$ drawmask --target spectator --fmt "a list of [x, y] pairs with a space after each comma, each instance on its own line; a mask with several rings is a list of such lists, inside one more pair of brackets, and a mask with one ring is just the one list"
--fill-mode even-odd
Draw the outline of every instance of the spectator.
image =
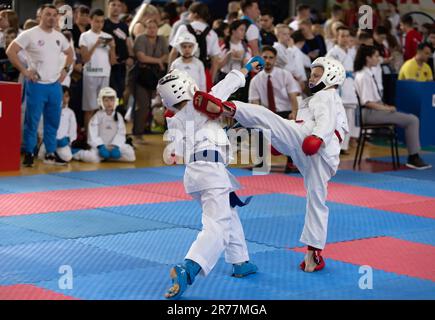
[[374, 44], [374, 40], [372, 35], [368, 32], [362, 31], [360, 30], [357, 37], [358, 41], [358, 46], [364, 45], [367, 46], [373, 46]]
[[274, 18], [272, 12], [263, 10], [261, 15], [260, 18], [260, 24], [261, 28], [260, 33], [263, 45], [268, 45], [272, 46], [274, 43], [278, 41], [276, 36], [274, 32]]
[[398, 39], [398, 33], [400, 25], [400, 20], [401, 20], [399, 12], [397, 3], [392, 1], [388, 1], [387, 4], [387, 14], [386, 12], [387, 19], [391, 24], [391, 31], [390, 29], [391, 35], [392, 35]]
[[247, 43], [251, 50], [253, 56], [259, 55], [260, 53], [262, 42], [260, 31], [257, 25], [257, 20], [261, 13], [259, 9], [258, 0], [241, 0], [241, 8], [243, 13], [243, 17], [241, 19], [246, 21], [247, 25], [246, 38]]
[[190, 0], [185, 0], [183, 4], [184, 5], [179, 8], [183, 11], [180, 13], [180, 17], [179, 20], [175, 22], [172, 26], [171, 34], [170, 35], [169, 40], [169, 44], [172, 43], [177, 32], [179, 27], [182, 25], [188, 24], [189, 22], [188, 15], [189, 17], [189, 9], [191, 5], [194, 1]]
[[230, 14], [234, 14], [235, 13], [239, 14], [239, 13], [241, 10], [241, 5], [240, 1], [229, 1], [227, 8], [227, 19]]
[[156, 88], [157, 82], [155, 85], [143, 80], [151, 76], [158, 79], [165, 74], [168, 57], [168, 45], [165, 38], [157, 35], [158, 29], [157, 21], [148, 19], [145, 23], [145, 33], [136, 38], [134, 45], [134, 50], [139, 67], [134, 87], [134, 94], [136, 105], [133, 115], [133, 133], [136, 137], [138, 142], [142, 143], [142, 135], [150, 130], [150, 121], [149, 117], [151, 108], [151, 100]]
[[[63, 91], [62, 108], [61, 113], [61, 117], [58, 130], [56, 136], [56, 152], [60, 158], [64, 161], [63, 165], [65, 165], [72, 160], [72, 154], [71, 143], [76, 140], [77, 136], [77, 124], [74, 112], [69, 108], [71, 93], [70, 89], [66, 86], [62, 86]], [[42, 144], [40, 150], [39, 148], [38, 157], [39, 159], [44, 160], [46, 152], [45, 144]]]
[[207, 86], [207, 90], [211, 89], [212, 83], [217, 74], [219, 58], [221, 54], [217, 35], [206, 22], [209, 20], [209, 12], [207, 4], [196, 2], [189, 7], [189, 18], [190, 24], [183, 25], [179, 27], [176, 36], [170, 44], [172, 48], [169, 57], [169, 65], [176, 58], [178, 53], [175, 47], [175, 41], [179, 36], [185, 32], [189, 32], [195, 35], [197, 41], [199, 46], [199, 58], [204, 64], [206, 72]]
[[237, 20], [239, 20], [239, 13], [237, 12], [232, 12], [228, 14], [226, 19], [223, 21], [225, 22], [229, 25], [233, 22]]
[[134, 63], [134, 57], [132, 47], [132, 43], [129, 37], [129, 33], [127, 24], [121, 21], [120, 17], [123, 1], [119, 0], [108, 0], [108, 17], [105, 21], [103, 31], [109, 34], [115, 39], [117, 63], [112, 65], [110, 77], [110, 85], [117, 93], [119, 99], [121, 99], [124, 93], [127, 67], [132, 67]]
[[[224, 43], [221, 47], [222, 55], [219, 66], [220, 69], [219, 80], [224, 78], [231, 70], [241, 70], [248, 60], [252, 57], [251, 52], [245, 40], [246, 25], [243, 20], [235, 20], [230, 26], [230, 35], [225, 39]], [[244, 87], [239, 89], [232, 95], [232, 99], [248, 102], [248, 84]]]
[[307, 80], [305, 72], [303, 65], [303, 61], [298, 59], [300, 55], [296, 55], [295, 52], [299, 50], [294, 46], [293, 41], [291, 37], [291, 31], [288, 25], [282, 24], [278, 24], [275, 28], [275, 32], [279, 42], [275, 42], [273, 46], [276, 50], [277, 54], [275, 66], [278, 68], [283, 68], [290, 72], [299, 84], [301, 89], [304, 87], [303, 83]]
[[115, 41], [111, 35], [103, 31], [104, 21], [104, 12], [100, 9], [96, 9], [91, 12], [91, 29], [83, 33], [80, 38], [79, 43], [82, 59], [84, 64], [83, 79], [83, 87], [82, 106], [84, 113], [84, 125], [86, 129], [93, 114], [99, 107], [97, 103], [98, 92], [103, 88], [107, 87], [110, 82], [111, 66], [116, 63]]
[[158, 34], [160, 36], [166, 37], [165, 38], [167, 42], [171, 33], [170, 18], [169, 14], [166, 12], [164, 11], [160, 13], [160, 19], [157, 21], [160, 21], [159, 25]]
[[229, 25], [222, 19], [218, 19], [213, 21], [212, 28], [216, 33], [218, 37], [219, 46], [220, 46], [224, 43], [224, 39], [229, 35]]
[[420, 145], [419, 130], [419, 120], [415, 115], [402, 113], [397, 111], [395, 106], [384, 103], [375, 77], [371, 68], [379, 64], [379, 53], [375, 47], [363, 45], [358, 49], [354, 65], [355, 77], [355, 88], [359, 97], [360, 103], [363, 107], [362, 112], [362, 117], [365, 124], [374, 124], [391, 123], [405, 129], [405, 138], [409, 156], [406, 165], [407, 166], [414, 169], [427, 169], [431, 167], [423, 161], [419, 155], [421, 149]]
[[[297, 81], [293, 77], [289, 71], [279, 68], [275, 68], [277, 57], [277, 53], [276, 49], [270, 46], [264, 46], [262, 50], [262, 56], [265, 61], [265, 68], [252, 79], [249, 90], [249, 102], [255, 104], [261, 105], [269, 109], [284, 118], [295, 120], [298, 108], [297, 96], [300, 91]], [[297, 172], [297, 168], [293, 164], [291, 158], [288, 158], [285, 173]], [[261, 151], [263, 149], [262, 144], [259, 145]], [[260, 137], [260, 141], [264, 140]]]
[[[329, 51], [336, 43], [337, 33], [337, 29], [345, 25], [343, 22], [339, 21], [335, 21], [334, 23], [333, 21], [330, 27], [330, 36], [333, 38], [327, 39], [325, 40], [326, 50]], [[315, 31], [314, 32], [315, 35], [316, 33]], [[324, 29], [321, 30], [324, 31]], [[322, 34], [318, 33], [317, 34], [321, 34], [320, 35]]]
[[10, 28], [14, 29], [17, 34], [21, 33], [20, 32], [18, 22], [19, 24], [18, 16], [15, 12], [15, 11], [9, 9], [5, 9], [0, 11], [0, 48], [5, 48], [5, 41], [4, 37], [5, 37], [4, 33], [6, 29]]
[[90, 8], [84, 5], [79, 5], [74, 11], [74, 22], [72, 32], [74, 44], [77, 53], [79, 53], [79, 41], [81, 34], [89, 30], [90, 28], [90, 20], [89, 16], [90, 12]]
[[[305, 54], [302, 50], [305, 44], [305, 38], [303, 35], [301, 30], [298, 30], [293, 32], [291, 36], [293, 40], [294, 46], [298, 49], [295, 53], [297, 57], [298, 61], [302, 61], [302, 64], [305, 70], [309, 70], [311, 66], [311, 61], [308, 55]], [[305, 79], [307, 79], [306, 73], [305, 71]]]
[[350, 32], [348, 28], [344, 26], [337, 28], [336, 45], [327, 53], [326, 57], [332, 58], [339, 61], [342, 64], [346, 71], [346, 78], [342, 86], [339, 91], [346, 113], [349, 129], [349, 133], [344, 138], [341, 147], [341, 154], [348, 154], [349, 144], [351, 137], [356, 138], [360, 135], [356, 128], [355, 119], [355, 112], [358, 102], [355, 90], [353, 68], [356, 52], [354, 49], [350, 49], [350, 45], [349, 40], [350, 36]]
[[422, 34], [415, 30], [413, 26], [413, 18], [409, 14], [402, 17], [400, 24], [400, 28], [403, 32], [402, 39], [402, 46], [404, 50], [403, 55], [405, 61], [410, 59], [414, 57], [416, 53], [418, 44], [422, 41]]
[[312, 28], [312, 24], [310, 20], [304, 20], [299, 23], [299, 27], [301, 30], [305, 38], [305, 44], [302, 51], [310, 57], [311, 61], [314, 61], [318, 57], [324, 56], [326, 53], [326, 47], [324, 39], [321, 35], [314, 35]]
[[131, 35], [133, 40], [137, 37], [145, 32], [145, 21], [149, 20], [149, 19], [157, 21], [160, 25], [160, 13], [158, 9], [153, 5], [144, 2], [140, 7], [133, 19], [133, 20], [130, 26], [129, 31]]
[[[332, 8], [331, 13], [331, 18], [326, 21], [324, 25], [324, 29], [325, 39], [326, 45], [329, 42], [333, 43], [336, 39], [336, 35], [333, 32], [332, 27], [333, 23], [338, 22], [343, 22], [344, 15], [344, 11], [340, 5], [335, 4]], [[328, 50], [334, 46], [334, 44], [332, 44]]]
[[289, 24], [289, 27], [294, 31], [298, 30], [301, 22], [306, 20], [310, 20], [310, 11], [311, 9], [309, 5], [304, 4], [300, 4], [297, 8], [297, 15], [293, 21]]
[[0, 81], [4, 81], [17, 82], [19, 78], [20, 73], [11, 63], [8, 59], [6, 54], [6, 50], [13, 41], [17, 36], [17, 32], [14, 28], [9, 28], [4, 31], [5, 41], [5, 48], [0, 48]]
[[434, 81], [435, 79], [435, 27], [433, 27], [430, 31], [428, 37], [428, 43], [430, 44], [432, 52], [432, 56], [429, 59], [428, 63], [432, 70], [434, 75]]
[[430, 44], [425, 42], [419, 44], [417, 48], [417, 52], [415, 57], [405, 62], [401, 68], [399, 74], [399, 80], [404, 80], [427, 81], [433, 81], [433, 74], [431, 69], [427, 62], [431, 56], [432, 52]]
[[375, 28], [373, 35], [373, 42], [375, 47], [378, 51], [380, 53], [381, 59], [381, 64], [385, 64], [389, 65], [392, 59], [391, 53], [389, 49], [387, 39], [387, 35], [388, 31], [387, 30], [384, 26], [380, 25]]
[[176, 47], [180, 55], [170, 66], [169, 70], [177, 69], [185, 72], [194, 79], [200, 91], [206, 91], [206, 82], [204, 66], [200, 60], [194, 56], [195, 53], [198, 49], [198, 45], [194, 36], [187, 32], [183, 34], [177, 40]]
[[[25, 90], [27, 105], [24, 127], [24, 147], [25, 155], [23, 164], [29, 167], [33, 166], [35, 148], [37, 143], [37, 131], [42, 112], [44, 115], [44, 142], [47, 152], [44, 162], [48, 164], [56, 164], [64, 162], [56, 153], [56, 135], [59, 124], [61, 112], [62, 91], [60, 83], [65, 79], [73, 61], [73, 51], [63, 34], [55, 30], [58, 20], [58, 11], [53, 5], [42, 5], [41, 10], [41, 20], [40, 25], [20, 34], [7, 49], [7, 54], [10, 61], [26, 78]], [[24, 68], [17, 55], [22, 49], [26, 52], [30, 69]], [[62, 52], [67, 55], [65, 68], [59, 68], [59, 58]]]

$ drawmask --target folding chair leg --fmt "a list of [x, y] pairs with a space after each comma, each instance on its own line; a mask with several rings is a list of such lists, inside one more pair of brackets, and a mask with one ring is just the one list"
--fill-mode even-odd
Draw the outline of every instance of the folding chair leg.
[[361, 165], [361, 162], [362, 158], [365, 145], [366, 140], [366, 136], [364, 133], [361, 145], [359, 157], [358, 162], [358, 166], [360, 169]]
[[355, 155], [353, 166], [354, 171], [355, 169], [359, 159], [359, 154], [361, 146], [362, 139], [363, 135], [363, 133], [361, 132], [359, 137], [358, 138], [358, 142], [356, 150]]
[[392, 157], [393, 170], [395, 170], [397, 169], [396, 165], [395, 148], [395, 141], [394, 136], [391, 136], [389, 140], [390, 140], [391, 157]]

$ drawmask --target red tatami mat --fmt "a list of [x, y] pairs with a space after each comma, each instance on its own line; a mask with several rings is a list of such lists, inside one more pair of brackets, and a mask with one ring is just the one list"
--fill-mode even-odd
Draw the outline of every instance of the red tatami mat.
[[0, 286], [0, 300], [77, 300], [76, 298], [68, 296], [38, 287], [33, 285], [23, 284], [19, 284], [21, 285]]
[[[0, 194], [0, 216], [7, 216], [79, 210], [115, 206], [180, 201], [192, 199], [185, 193], [182, 181], [178, 182], [169, 182], [145, 184], [135, 184], [122, 186], [54, 191], [10, 194]], [[330, 183], [328, 190], [328, 201], [408, 214], [431, 218], [435, 218], [435, 202], [433, 198], [402, 193], [336, 183]], [[305, 191], [302, 177], [291, 177], [280, 174], [240, 177], [239, 180], [244, 188], [238, 192], [241, 196], [262, 194], [279, 193], [305, 197]]]
[[[431, 218], [435, 218], [435, 200], [430, 197], [421, 196], [398, 192], [375, 189], [338, 183], [328, 183], [328, 201], [389, 211]], [[245, 187], [267, 191], [266, 193], [278, 193], [289, 194], [297, 196], [305, 197], [306, 193], [303, 183], [302, 177], [294, 177], [276, 174], [272, 174], [265, 176], [241, 177], [239, 179]]]
[[[329, 258], [358, 265], [367, 265], [372, 267], [372, 268], [409, 276], [435, 281], [435, 269], [434, 265], [435, 257], [435, 248], [434, 246], [402, 240], [388, 237], [375, 238], [328, 244], [322, 254], [325, 258]], [[294, 248], [293, 251], [301, 252], [305, 252], [305, 248]]]

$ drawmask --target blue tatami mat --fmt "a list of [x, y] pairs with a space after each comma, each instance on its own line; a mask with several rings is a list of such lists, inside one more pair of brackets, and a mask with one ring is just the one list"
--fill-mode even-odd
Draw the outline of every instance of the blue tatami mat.
[[75, 275], [88, 274], [94, 274], [118, 270], [131, 269], [151, 266], [155, 264], [147, 260], [139, 259], [80, 243], [74, 240], [63, 240], [59, 241], [55, 241], [0, 247], [0, 285], [23, 283], [30, 283], [54, 279], [59, 279], [59, 268], [64, 265], [70, 265]]
[[180, 179], [176, 176], [160, 173], [153, 172], [147, 168], [143, 168], [139, 169], [125, 169], [107, 170], [61, 173], [54, 174], [63, 177], [91, 182], [106, 186], [115, 186], [133, 184], [155, 183], [179, 181]]
[[67, 173], [63, 176], [58, 176], [53, 174], [28, 176], [8, 177], [0, 178], [0, 189], [5, 190], [5, 193], [24, 193], [48, 191], [77, 189], [86, 188], [96, 188], [101, 187], [104, 185], [88, 181], [83, 181], [75, 179]]
[[[172, 264], [177, 263], [183, 260], [192, 243], [197, 237], [199, 230], [184, 228], [167, 229], [142, 232], [113, 235], [79, 239], [81, 243], [86, 244], [139, 258], [148, 260], [163, 264]], [[275, 250], [275, 248], [248, 242], [248, 249], [252, 252], [257, 252]]]
[[8, 217], [0, 218], [0, 223], [2, 223], [29, 229], [50, 235], [65, 238], [76, 238], [110, 234], [160, 229], [174, 227], [171, 225], [149, 220], [130, 217], [114, 214], [107, 211], [94, 209], [90, 210], [71, 211], [56, 213]]
[[7, 246], [20, 244], [34, 242], [40, 242], [44, 241], [57, 240], [58, 238], [45, 234], [25, 229], [17, 226], [9, 225], [1, 223], [1, 218], [0, 221], [0, 246]]
[[398, 170], [399, 176], [393, 175], [394, 172], [375, 173], [377, 174], [355, 171], [343, 170], [339, 170], [336, 175], [332, 178], [332, 182], [341, 183], [370, 188], [383, 190], [400, 192], [423, 196], [435, 197], [435, 183], [432, 181], [417, 179], [411, 177], [407, 178], [399, 175], [403, 172]]

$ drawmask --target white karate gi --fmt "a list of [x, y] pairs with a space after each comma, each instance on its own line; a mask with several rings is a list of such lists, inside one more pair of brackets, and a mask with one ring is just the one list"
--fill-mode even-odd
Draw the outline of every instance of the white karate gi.
[[118, 146], [122, 157], [118, 160], [110, 159], [114, 161], [134, 162], [136, 158], [134, 150], [132, 146], [126, 143], [126, 129], [124, 121], [121, 115], [118, 113], [118, 121], [114, 120], [115, 112], [114, 112], [109, 116], [104, 110], [99, 110], [90, 120], [88, 132], [88, 143], [92, 148], [89, 150], [81, 150], [74, 154], [73, 158], [80, 161], [98, 163], [104, 159], [99, 155], [98, 146], [105, 145], [110, 152], [112, 146]]
[[[177, 156], [184, 157], [186, 165], [184, 177], [185, 191], [199, 201], [202, 209], [202, 229], [193, 243], [185, 258], [195, 261], [201, 266], [201, 274], [205, 276], [212, 270], [223, 252], [225, 253], [225, 261], [232, 264], [248, 261], [249, 257], [243, 229], [236, 209], [230, 207], [229, 196], [230, 192], [239, 189], [240, 185], [232, 174], [226, 169], [226, 165], [231, 161], [230, 157], [231, 153], [229, 141], [218, 120], [212, 120], [195, 110], [193, 106], [193, 101], [189, 101], [174, 117], [168, 119], [169, 136], [173, 142], [168, 147], [172, 148]], [[212, 88], [211, 94], [220, 99], [225, 100], [239, 88], [245, 86], [245, 76], [239, 71], [233, 70], [220, 82]], [[225, 162], [191, 161], [192, 155], [205, 150], [218, 151]]]
[[[305, 100], [299, 107], [296, 121], [283, 119], [269, 110], [261, 106], [235, 101], [237, 108], [234, 118], [246, 127], [255, 128], [270, 129], [272, 145], [281, 153], [291, 157], [304, 178], [304, 183], [307, 194], [307, 202], [304, 228], [300, 240], [301, 242], [322, 250], [325, 246], [327, 235], [327, 228], [329, 211], [326, 205], [327, 189], [327, 183], [336, 172], [339, 164], [340, 142], [335, 130], [341, 138], [348, 132], [348, 128], [345, 111], [340, 97], [335, 89], [321, 90]], [[312, 156], [306, 156], [302, 150], [302, 144], [305, 138], [313, 133], [324, 141], [318, 153]]]

